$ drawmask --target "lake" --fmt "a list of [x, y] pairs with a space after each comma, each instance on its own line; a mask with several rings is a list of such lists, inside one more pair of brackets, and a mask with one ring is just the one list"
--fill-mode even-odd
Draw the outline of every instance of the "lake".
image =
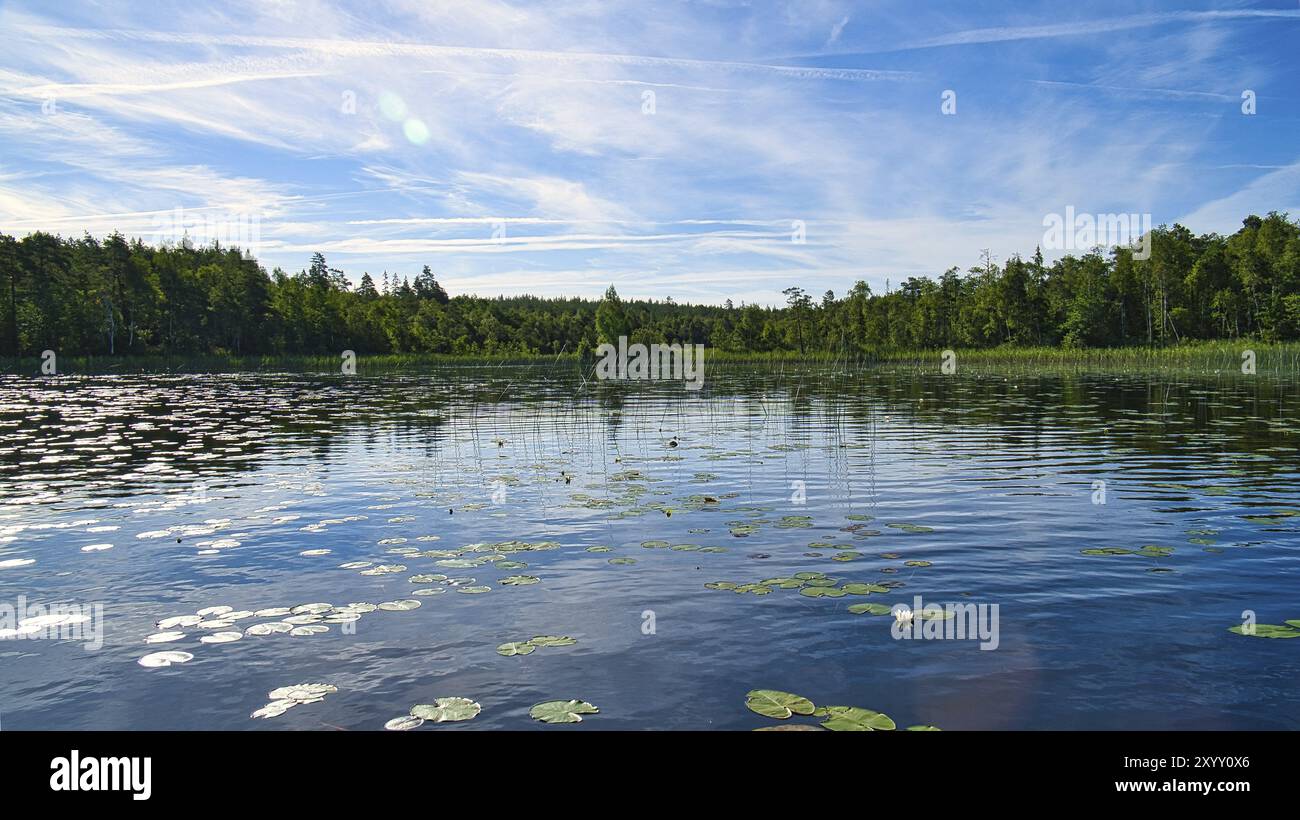
[[[0, 644], [0, 729], [374, 729], [438, 698], [468, 698], [482, 707], [471, 720], [420, 725], [415, 731], [499, 729], [745, 729], [819, 722], [820, 716], [778, 721], [745, 707], [749, 690], [769, 689], [885, 713], [902, 729], [1300, 729], [1300, 643], [1229, 632], [1251, 614], [1262, 625], [1300, 618], [1300, 392], [1295, 379], [1241, 375], [962, 373], [739, 365], [711, 369], [700, 392], [673, 382], [589, 382], [569, 365], [450, 367], [386, 376], [275, 374], [0, 377], [0, 605], [15, 613]], [[973, 604], [997, 615], [996, 642], [951, 637], [898, 639], [893, 606]], [[534, 703], [572, 698], [597, 706], [578, 723], [550, 726], [529, 717]], [[40, 632], [17, 624], [22, 612], [64, 603], [86, 614]], [[271, 691], [303, 683], [328, 683], [292, 708], [265, 709]], [[185, 662], [146, 667], [140, 659], [164, 651], [193, 655]]]

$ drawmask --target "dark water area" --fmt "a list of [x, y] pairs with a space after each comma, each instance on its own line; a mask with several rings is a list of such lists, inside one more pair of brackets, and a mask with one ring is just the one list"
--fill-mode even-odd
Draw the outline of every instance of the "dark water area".
[[[778, 723], [744, 707], [749, 689], [772, 689], [884, 712], [902, 726], [966, 729], [1300, 729], [1300, 642], [1230, 633], [1249, 610], [1262, 625], [1300, 618], [1300, 384], [1263, 376], [929, 374], [727, 366], [711, 373], [698, 393], [673, 382], [595, 383], [561, 367], [450, 368], [409, 376], [218, 375], [0, 378], [0, 729], [380, 729], [415, 705], [458, 696], [482, 704], [472, 721], [424, 725], [416, 731], [758, 728]], [[850, 610], [868, 603], [913, 605], [913, 601], [997, 606], [996, 649], [973, 639], [898, 640], [893, 616]], [[75, 636], [20, 626], [23, 608], [69, 604], [91, 615]], [[275, 689], [313, 681], [338, 690], [265, 719], [252, 717]], [[578, 724], [547, 726], [528, 716], [534, 703], [574, 698], [600, 707]], [[573, 638], [508, 656], [497, 647], [539, 636]], [[190, 661], [151, 668], [139, 660], [157, 651], [190, 653]], [[156, 625], [215, 606], [201, 624]]]

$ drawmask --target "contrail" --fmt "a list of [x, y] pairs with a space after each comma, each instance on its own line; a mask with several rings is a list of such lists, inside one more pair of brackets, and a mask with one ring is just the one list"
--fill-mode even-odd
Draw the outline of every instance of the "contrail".
[[124, 39], [144, 42], [253, 48], [297, 49], [324, 53], [334, 57], [412, 57], [504, 60], [517, 63], [546, 63], [564, 65], [598, 64], [692, 70], [711, 70], [735, 73], [768, 73], [795, 79], [862, 81], [893, 81], [915, 79], [915, 72], [886, 70], [813, 67], [594, 52], [579, 52], [451, 46], [422, 43], [383, 41], [366, 41], [237, 35], [214, 35], [119, 29], [97, 30], [35, 25], [25, 27], [25, 31], [48, 36], [108, 40]]

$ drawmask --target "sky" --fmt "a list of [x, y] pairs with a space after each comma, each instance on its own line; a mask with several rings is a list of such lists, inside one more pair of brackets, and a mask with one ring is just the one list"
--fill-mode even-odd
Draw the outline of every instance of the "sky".
[[612, 283], [625, 298], [777, 304], [785, 287], [842, 294], [861, 278], [877, 293], [908, 278], [975, 266], [985, 248], [998, 260], [1034, 253], [1050, 214], [1149, 213], [1152, 222], [1231, 234], [1247, 214], [1300, 209], [1300, 2], [932, 2], [925, 0], [757, 2], [648, 0], [277, 2], [0, 2], [0, 232], [139, 236], [149, 242], [226, 237], [248, 246], [268, 269], [303, 270], [316, 250], [357, 283], [364, 272], [412, 277], [427, 263], [451, 293], [598, 296]]

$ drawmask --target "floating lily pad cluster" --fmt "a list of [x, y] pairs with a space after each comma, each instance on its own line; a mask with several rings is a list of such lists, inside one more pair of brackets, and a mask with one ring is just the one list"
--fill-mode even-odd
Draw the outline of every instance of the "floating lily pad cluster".
[[507, 642], [497, 647], [497, 653], [506, 657], [527, 655], [539, 648], [559, 647], [572, 645], [576, 643], [576, 639], [566, 636], [552, 636], [548, 635], [535, 637], [527, 641], [517, 642]]
[[323, 701], [325, 695], [337, 692], [337, 686], [325, 683], [303, 683], [275, 689], [268, 693], [270, 700], [267, 704], [251, 714], [252, 718], [268, 719], [280, 716], [293, 707]]
[[704, 584], [707, 589], [731, 591], [738, 594], [748, 594], [765, 595], [777, 589], [798, 589], [802, 596], [817, 598], [838, 598], [847, 595], [866, 595], [887, 593], [892, 589], [903, 586], [903, 582], [865, 583], [851, 582], [840, 585], [836, 579], [828, 577], [823, 573], [814, 571], [802, 571], [787, 577], [778, 577], [770, 578], [754, 583], [739, 584], [729, 581], [717, 581]]
[[[553, 541], [530, 542], [513, 539], [507, 541], [470, 544], [456, 549], [423, 549], [399, 546], [392, 547], [387, 552], [408, 561], [420, 558], [433, 559], [437, 566], [449, 569], [471, 569], [490, 564], [501, 570], [513, 570], [527, 568], [527, 563], [509, 558], [517, 553], [554, 550], [560, 548], [560, 543]], [[371, 561], [352, 561], [340, 565], [341, 569], [359, 570], [361, 575], [376, 576], [405, 572], [409, 568], [404, 564], [377, 564]], [[380, 541], [381, 545], [401, 544], [406, 538], [391, 538]], [[435, 540], [438, 536], [421, 536], [418, 540]], [[431, 577], [426, 574], [415, 577]]]
[[[833, 731], [887, 731], [896, 729], [896, 723], [885, 714], [860, 707], [835, 705], [818, 707], [809, 699], [799, 695], [776, 690], [752, 690], [746, 695], [745, 707], [762, 716], [779, 720], [786, 720], [797, 715], [821, 718], [820, 728]], [[818, 728], [809, 724], [792, 724], [779, 727], [763, 727], [763, 730], [791, 730], [801, 726], [805, 731]], [[908, 731], [936, 731], [936, 727], [925, 725], [908, 727]]]
[[1081, 550], [1081, 554], [1092, 556], [1116, 556], [1135, 555], [1143, 557], [1160, 558], [1168, 557], [1175, 552], [1173, 547], [1154, 545], [1145, 545], [1137, 549], [1118, 548], [1114, 547], [1098, 548], [1090, 548]]
[[[145, 643], [152, 644], [170, 643], [183, 640], [190, 636], [186, 629], [199, 630], [205, 633], [199, 636], [198, 641], [205, 644], [231, 643], [246, 637], [259, 637], [278, 634], [286, 634], [297, 637], [327, 633], [331, 626], [353, 623], [366, 614], [377, 611], [398, 612], [410, 611], [420, 607], [421, 602], [413, 598], [376, 603], [358, 602], [338, 605], [322, 602], [304, 604], [292, 607], [272, 607], [255, 610], [238, 610], [226, 605], [206, 607], [193, 614], [166, 617], [156, 622], [158, 631], [145, 637]], [[170, 663], [144, 662], [148, 659], [167, 659], [168, 653], [155, 653], [139, 660], [143, 666], [164, 666]], [[241, 629], [237, 622], [256, 618], [273, 619], [253, 623]], [[190, 659], [178, 660], [172, 658], [171, 663], [182, 663]], [[169, 653], [175, 656], [187, 653]]]

